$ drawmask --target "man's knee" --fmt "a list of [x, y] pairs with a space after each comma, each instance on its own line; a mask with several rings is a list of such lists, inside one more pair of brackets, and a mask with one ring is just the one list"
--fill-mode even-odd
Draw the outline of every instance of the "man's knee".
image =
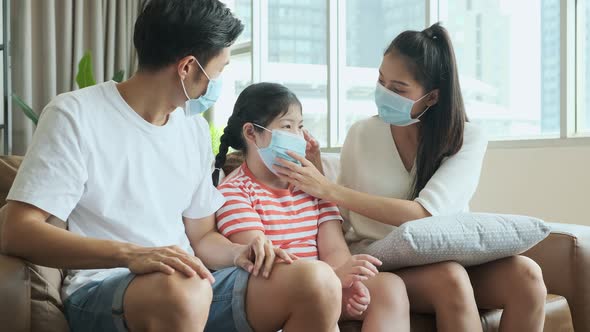
[[197, 277], [187, 278], [177, 272], [172, 275], [157, 273], [137, 277], [130, 285], [125, 297], [125, 315], [129, 326], [141, 326], [140, 330], [156, 330], [165, 326], [174, 330], [183, 331], [190, 325], [196, 327], [205, 325], [208, 315], [212, 297], [212, 289], [209, 282]]

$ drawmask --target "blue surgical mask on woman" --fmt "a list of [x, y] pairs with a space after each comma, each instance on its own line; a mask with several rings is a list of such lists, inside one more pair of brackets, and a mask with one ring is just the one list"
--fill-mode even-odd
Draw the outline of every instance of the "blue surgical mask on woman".
[[419, 122], [419, 118], [431, 107], [429, 105], [415, 120], [411, 116], [411, 112], [414, 105], [428, 95], [428, 93], [415, 101], [404, 97], [388, 89], [378, 82], [375, 91], [375, 102], [378, 109], [378, 116], [385, 122], [397, 126], [407, 126]]
[[204, 112], [213, 106], [218, 99], [221, 93], [222, 83], [221, 78], [211, 79], [197, 59], [196, 61], [199, 67], [207, 78], [208, 82], [206, 93], [198, 98], [194, 99], [190, 98], [185, 87], [183, 80], [181, 78], [181, 83], [184, 93], [188, 100], [186, 101], [184, 109], [186, 117], [189, 117], [200, 114]]
[[271, 142], [267, 147], [263, 148], [258, 147], [258, 152], [263, 162], [268, 169], [275, 174], [277, 173], [272, 166], [276, 164], [275, 160], [277, 157], [299, 164], [299, 162], [287, 154], [286, 151], [290, 151], [300, 156], [304, 157], [305, 155], [307, 143], [303, 136], [298, 135], [282, 130], [270, 130], [257, 124], [253, 124], [253, 125], [272, 133]]

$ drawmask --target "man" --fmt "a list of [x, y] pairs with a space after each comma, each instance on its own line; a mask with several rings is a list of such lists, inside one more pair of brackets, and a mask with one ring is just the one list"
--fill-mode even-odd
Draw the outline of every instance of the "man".
[[[330, 267], [320, 262], [293, 261], [287, 253], [259, 240], [247, 246], [233, 245], [215, 230], [214, 213], [225, 201], [211, 183], [210, 169], [212, 157], [208, 126], [201, 116], [191, 117], [210, 107], [218, 97], [221, 71], [229, 62], [229, 47], [243, 30], [242, 25], [219, 0], [152, 0], [145, 5], [135, 25], [134, 42], [138, 53], [139, 71], [125, 83], [109, 82], [58, 96], [44, 109], [32, 143], [8, 197], [7, 216], [3, 231], [2, 251], [41, 265], [70, 269], [63, 286], [65, 312], [72, 331], [275, 331], [282, 328], [286, 331], [334, 331], [340, 312], [340, 283]], [[45, 222], [51, 214], [68, 221], [69, 231], [58, 229]], [[278, 259], [290, 264], [275, 264]]]

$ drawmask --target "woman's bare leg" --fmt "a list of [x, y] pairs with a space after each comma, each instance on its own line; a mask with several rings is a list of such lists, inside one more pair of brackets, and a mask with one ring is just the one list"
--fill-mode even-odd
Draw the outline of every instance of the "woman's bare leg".
[[473, 286], [476, 300], [479, 307], [491, 309], [502, 308], [503, 312], [500, 324], [500, 331], [504, 332], [515, 331], [527, 331], [534, 332], [543, 330], [545, 315], [545, 304], [547, 292], [540, 267], [532, 260], [523, 256], [514, 256], [467, 269]]
[[465, 268], [454, 262], [445, 262], [429, 265], [404, 269], [395, 272], [405, 283], [409, 299], [411, 311], [422, 313], [436, 313], [437, 330], [441, 332], [458, 332], [462, 331], [473, 332], [482, 331], [480, 318], [469, 277]]

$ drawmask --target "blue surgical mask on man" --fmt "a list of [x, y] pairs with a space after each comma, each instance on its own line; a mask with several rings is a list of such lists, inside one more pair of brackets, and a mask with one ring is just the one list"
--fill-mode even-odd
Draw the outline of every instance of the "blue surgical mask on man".
[[253, 124], [253, 125], [272, 133], [271, 141], [267, 147], [263, 148], [258, 147], [258, 152], [263, 162], [268, 169], [275, 174], [276, 174], [272, 164], [276, 164], [275, 159], [280, 158], [299, 164], [299, 162], [287, 154], [286, 151], [290, 151], [300, 156], [304, 157], [305, 155], [307, 143], [303, 136], [298, 135], [282, 130], [270, 130], [257, 124]]
[[213, 106], [218, 99], [221, 93], [222, 83], [221, 78], [211, 79], [197, 59], [196, 61], [199, 67], [207, 78], [208, 82], [206, 93], [198, 98], [194, 99], [190, 98], [185, 87], [183, 80], [181, 78], [181, 83], [184, 93], [187, 98], [184, 109], [186, 117], [189, 117], [200, 114], [204, 112]]
[[415, 101], [404, 97], [388, 89], [378, 82], [375, 91], [375, 102], [378, 109], [378, 116], [385, 122], [397, 126], [407, 126], [419, 122], [419, 118], [431, 107], [429, 105], [416, 119], [412, 118], [411, 113], [413, 106], [419, 101], [431, 93], [427, 94]]

